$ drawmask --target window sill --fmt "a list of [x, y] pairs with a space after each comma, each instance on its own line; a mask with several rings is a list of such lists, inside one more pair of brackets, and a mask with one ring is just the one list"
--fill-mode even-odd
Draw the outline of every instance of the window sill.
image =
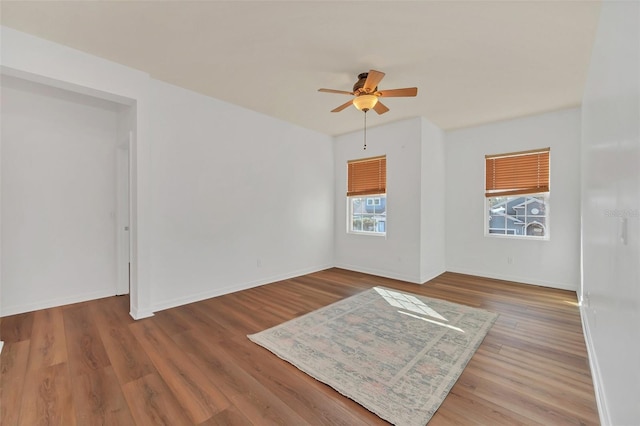
[[347, 231], [347, 234], [350, 235], [368, 236], [375, 237], [381, 237], [386, 238], [386, 233], [379, 233], [365, 232], [351, 231]]
[[485, 233], [484, 236], [489, 238], [508, 239], [520, 240], [543, 241], [550, 241], [550, 236], [542, 237], [531, 236], [513, 235], [509, 235], [495, 234]]

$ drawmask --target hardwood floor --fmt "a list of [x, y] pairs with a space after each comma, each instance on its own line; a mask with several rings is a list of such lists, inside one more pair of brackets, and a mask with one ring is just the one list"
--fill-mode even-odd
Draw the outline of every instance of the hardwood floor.
[[338, 269], [331, 269], [164, 311], [150, 318], [134, 322], [128, 315], [128, 297], [115, 297], [1, 318], [0, 332], [5, 344], [0, 360], [0, 425], [306, 425], [382, 425], [386, 422], [247, 339], [246, 335], [257, 332], [377, 285], [381, 285], [498, 312], [500, 317], [429, 424], [531, 425], [598, 424], [599, 420], [575, 293], [451, 273], [446, 273], [422, 286]]

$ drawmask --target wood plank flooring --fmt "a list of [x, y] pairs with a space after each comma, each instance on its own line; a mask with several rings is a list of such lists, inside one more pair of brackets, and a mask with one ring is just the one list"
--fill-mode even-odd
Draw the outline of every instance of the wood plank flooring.
[[334, 268], [156, 313], [154, 317], [134, 322], [129, 316], [128, 297], [115, 297], [1, 318], [0, 337], [6, 342], [0, 360], [0, 423], [4, 425], [382, 425], [386, 422], [247, 339], [246, 334], [255, 333], [377, 285], [381, 285], [498, 312], [500, 317], [429, 424], [434, 425], [597, 425], [599, 420], [575, 293], [446, 272], [423, 286]]

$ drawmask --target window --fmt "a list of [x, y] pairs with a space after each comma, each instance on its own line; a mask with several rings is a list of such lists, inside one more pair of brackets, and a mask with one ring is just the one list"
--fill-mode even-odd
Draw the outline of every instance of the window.
[[347, 163], [348, 171], [347, 187], [348, 223], [347, 230], [351, 233], [356, 233], [378, 235], [386, 235], [386, 156], [382, 156], [365, 159], [353, 160]]
[[549, 214], [548, 199], [550, 189], [549, 182], [549, 176], [550, 148], [538, 150], [485, 156], [485, 192], [486, 202], [485, 207], [487, 215], [485, 234], [491, 235], [514, 236], [533, 239], [549, 239]]
[[487, 198], [488, 223], [487, 233], [493, 235], [504, 235], [528, 237], [548, 238], [547, 224], [548, 220], [548, 203], [546, 194], [535, 194], [535, 195], [492, 197]]
[[386, 234], [386, 196], [382, 195], [374, 198], [370, 197], [348, 197], [349, 205], [349, 211], [350, 223], [349, 232], [359, 233]]

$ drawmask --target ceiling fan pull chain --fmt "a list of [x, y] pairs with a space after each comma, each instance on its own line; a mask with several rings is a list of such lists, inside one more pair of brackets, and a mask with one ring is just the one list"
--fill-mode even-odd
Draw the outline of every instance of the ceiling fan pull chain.
[[366, 124], [367, 111], [365, 111], [364, 114], [364, 146], [363, 150], [366, 150], [367, 145], [366, 142], [366, 138], [367, 134], [366, 133], [367, 129]]

